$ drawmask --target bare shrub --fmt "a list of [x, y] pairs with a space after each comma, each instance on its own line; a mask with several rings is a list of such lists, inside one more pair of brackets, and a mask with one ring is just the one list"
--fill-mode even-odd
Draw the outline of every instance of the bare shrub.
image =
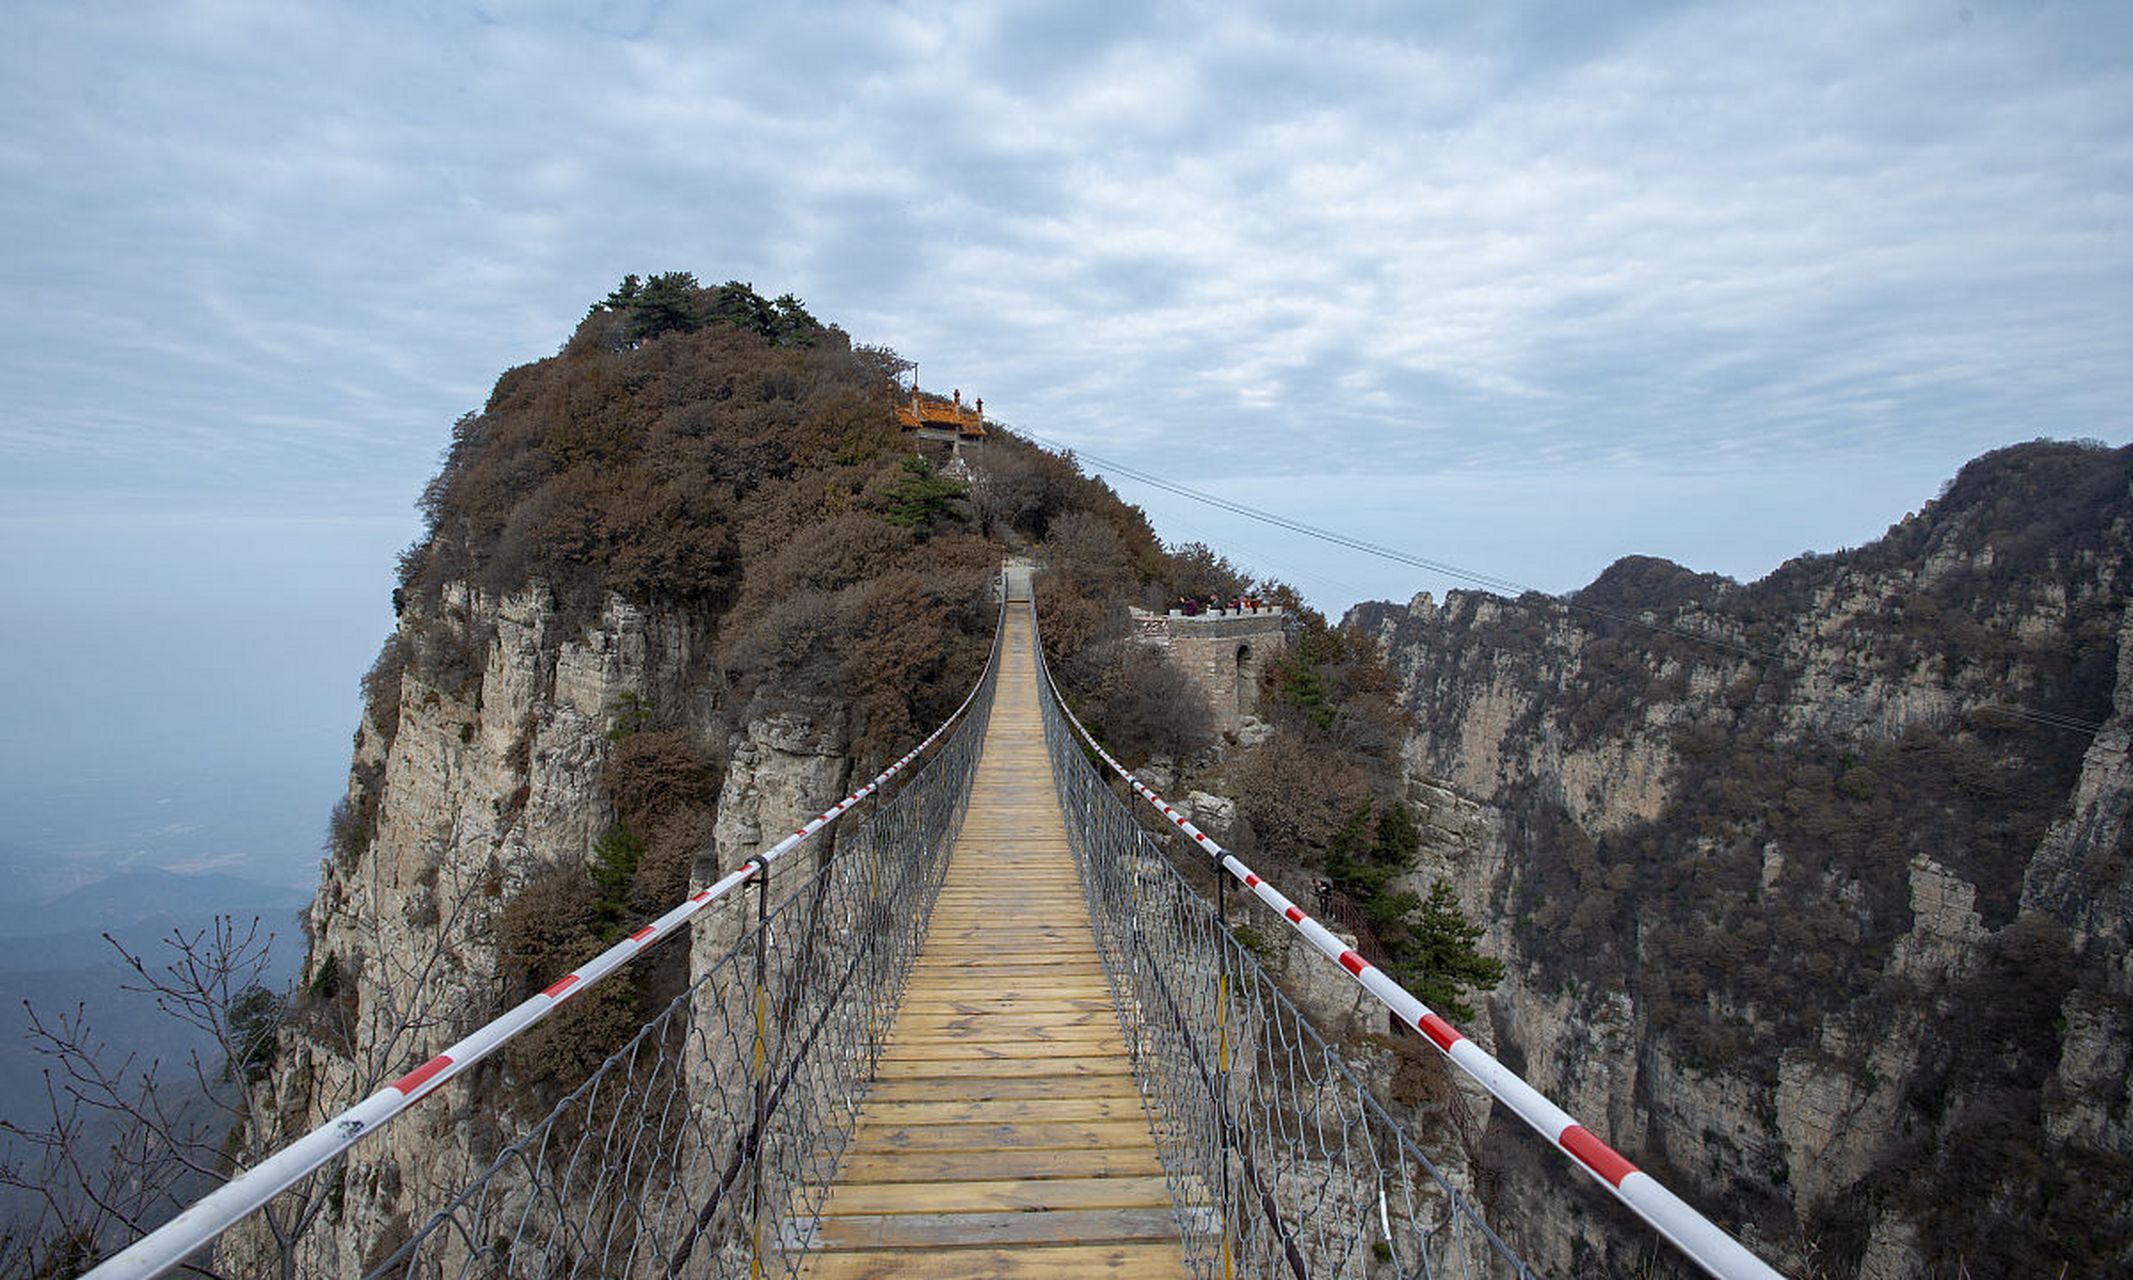
[[[203, 1045], [176, 1064], [151, 1060], [100, 1039], [80, 1006], [53, 1016], [30, 1005], [30, 1040], [49, 1063], [48, 1118], [42, 1125], [0, 1122], [8, 1146], [0, 1164], [0, 1186], [31, 1193], [38, 1210], [0, 1242], [0, 1274], [69, 1275], [161, 1224], [187, 1203], [267, 1154], [260, 1138], [284, 1112], [301, 1111], [304, 1099], [285, 1095], [272, 1065], [287, 998], [262, 986], [274, 937], [258, 922], [222, 917], [204, 929], [172, 931], [159, 955], [135, 953], [111, 941], [131, 975], [122, 987], [151, 997], [163, 1014], [193, 1031]], [[316, 1179], [269, 1204], [260, 1217], [285, 1256], [323, 1209], [325, 1198]]]
[[508, 998], [522, 999], [554, 981], [591, 954], [585, 947], [594, 940], [594, 890], [583, 865], [553, 862], [539, 869], [503, 907], [497, 929], [499, 964], [508, 985]]
[[617, 742], [602, 772], [601, 787], [614, 803], [618, 819], [635, 830], [648, 831], [667, 815], [679, 809], [708, 807], [715, 803], [720, 785], [719, 773], [690, 733], [677, 729], [637, 732]]
[[1312, 749], [1296, 735], [1277, 738], [1245, 754], [1234, 771], [1240, 818], [1257, 844], [1274, 850], [1286, 861], [1298, 865], [1321, 865], [1335, 838], [1352, 815], [1369, 803], [1374, 787], [1370, 773], [1337, 751]]
[[366, 717], [386, 743], [390, 743], [397, 733], [403, 677], [408, 655], [408, 644], [397, 630], [382, 643], [378, 656], [362, 678], [360, 685]]
[[1181, 761], [1206, 751], [1215, 741], [1213, 713], [1203, 692], [1180, 669], [1155, 650], [1130, 641], [1110, 643], [1103, 651], [1106, 657], [1087, 702], [1085, 721], [1115, 753], [1138, 762], [1159, 754]]

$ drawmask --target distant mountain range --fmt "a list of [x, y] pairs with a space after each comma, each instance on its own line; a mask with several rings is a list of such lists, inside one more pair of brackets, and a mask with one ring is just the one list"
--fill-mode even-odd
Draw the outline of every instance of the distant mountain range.
[[[81, 884], [77, 863], [63, 869], [41, 870], [31, 856], [12, 849], [0, 852], [0, 881], [17, 886], [19, 895], [0, 902], [0, 944], [33, 938], [58, 944], [65, 936], [87, 931], [92, 940], [102, 930], [128, 929], [145, 921], [202, 922], [216, 914], [262, 915], [270, 927], [283, 934], [294, 928], [293, 912], [309, 899], [303, 891], [218, 872], [180, 873], [150, 868], [131, 868]], [[0, 973], [17, 969], [22, 948], [0, 945]]]
[[[46, 1019], [83, 1009], [94, 1037], [114, 1048], [114, 1062], [132, 1053], [141, 1062], [160, 1060], [166, 1072], [184, 1070], [188, 1055], [203, 1048], [202, 1038], [158, 1008], [151, 997], [122, 988], [141, 983], [105, 935], [109, 935], [156, 970], [175, 953], [162, 943], [178, 930], [189, 936], [210, 928], [218, 915], [234, 916], [240, 931], [258, 916], [261, 932], [275, 934], [263, 980], [272, 987], [288, 984], [300, 969], [304, 947], [296, 914], [309, 898], [304, 892], [221, 873], [185, 874], [146, 868], [129, 869], [82, 884], [80, 866], [43, 858], [16, 847], [0, 847], [0, 882], [15, 886], [18, 895], [0, 902], [0, 1118], [35, 1129], [48, 1120], [44, 1073], [52, 1061], [35, 1050], [27, 1001]], [[0, 1197], [0, 1219], [18, 1207]]]

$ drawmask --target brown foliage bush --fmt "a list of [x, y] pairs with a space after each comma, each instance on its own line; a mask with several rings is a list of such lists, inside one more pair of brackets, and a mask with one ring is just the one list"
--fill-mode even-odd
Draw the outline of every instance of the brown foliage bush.
[[698, 858], [710, 854], [721, 775], [691, 734], [680, 729], [641, 731], [622, 737], [616, 744], [602, 773], [602, 788], [614, 806], [618, 823], [641, 839], [646, 848], [632, 878], [628, 900], [632, 920], [655, 915], [673, 907], [686, 892], [690, 874]]
[[1369, 803], [1379, 781], [1364, 766], [1336, 751], [1303, 747], [1301, 730], [1276, 737], [1246, 754], [1234, 772], [1240, 818], [1249, 830], [1252, 843], [1295, 865], [1321, 865], [1337, 833], [1352, 815]]
[[[561, 1009], [508, 1044], [503, 1059], [521, 1088], [514, 1098], [532, 1112], [551, 1102], [556, 1091], [584, 1079], [614, 1047], [626, 1041], [660, 1000], [677, 988], [687, 953], [670, 944], [648, 963], [640, 962], [573, 996]], [[506, 999], [514, 1003], [535, 993], [606, 948], [597, 928], [594, 887], [583, 865], [559, 863], [542, 868], [503, 908], [498, 927], [499, 964], [507, 983]], [[677, 901], [683, 885], [674, 884], [669, 895]]]
[[681, 729], [634, 732], [616, 741], [602, 774], [602, 788], [614, 805], [617, 819], [635, 831], [648, 832], [673, 812], [689, 808], [704, 809], [716, 804], [721, 777], [691, 734]]
[[[970, 497], [982, 534], [1016, 547], [1039, 544], [1047, 569], [1056, 570], [1063, 547], [1079, 535], [1054, 527], [1061, 517], [1078, 513], [1103, 523], [1117, 540], [1113, 548], [1127, 579], [1151, 594], [1167, 583], [1168, 560], [1142, 510], [1125, 502], [1100, 478], [1083, 474], [1071, 453], [1057, 454], [1041, 449], [1007, 430], [995, 431], [976, 458], [977, 476]], [[1136, 589], [1133, 599], [1138, 602], [1144, 593]]]
[[586, 950], [593, 934], [593, 887], [581, 864], [555, 863], [542, 867], [504, 905], [497, 928], [500, 967], [510, 985], [512, 998], [522, 999], [560, 977], [599, 949]]
[[1084, 724], [1124, 760], [1143, 761], [1155, 755], [1186, 761], [1211, 747], [1215, 739], [1213, 714], [1202, 691], [1158, 651], [1130, 641], [1111, 643], [1085, 703]]
[[855, 357], [839, 334], [808, 346], [787, 346], [740, 327], [721, 325], [653, 336], [635, 347], [618, 346], [612, 315], [597, 310], [556, 357], [508, 371], [482, 411], [459, 422], [443, 469], [424, 494], [431, 535], [406, 568], [411, 596], [433, 600], [444, 581], [464, 576], [497, 593], [540, 581], [573, 611], [590, 612], [610, 590], [641, 601], [717, 604], [735, 588], [749, 526], [790, 528], [815, 513], [776, 488], [798, 474], [892, 466], [902, 447], [888, 408], [888, 385], [875, 361]]
[[399, 721], [401, 692], [408, 654], [408, 645], [404, 637], [396, 630], [382, 644], [378, 655], [361, 680], [360, 687], [366, 717], [388, 744], [396, 735]]
[[910, 570], [893, 571], [851, 591], [852, 609], [836, 640], [839, 685], [852, 691], [852, 739], [855, 753], [866, 766], [890, 759], [898, 745], [916, 741], [954, 710], [985, 665], [989, 646], [983, 639], [996, 613], [991, 596], [991, 556], [987, 554], [923, 574]]

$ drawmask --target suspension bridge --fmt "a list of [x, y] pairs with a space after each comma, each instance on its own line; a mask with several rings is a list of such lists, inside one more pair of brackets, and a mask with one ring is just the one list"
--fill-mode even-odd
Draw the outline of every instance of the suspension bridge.
[[[1772, 1280], [1778, 1273], [1474, 1044], [1184, 817], [1105, 752], [1065, 707], [1043, 665], [1026, 570], [1008, 570], [991, 661], [964, 705], [927, 740], [860, 789], [570, 974], [251, 1168], [89, 1273], [98, 1279], [164, 1275], [230, 1246], [278, 1195], [332, 1173], [337, 1160], [549, 1014], [693, 922], [730, 942], [697, 966], [688, 987], [550, 1111], [478, 1166], [442, 1171], [441, 1192], [369, 1275], [420, 1277], [1034, 1277], [1537, 1278], [1231, 933], [1232, 899], [1252, 894], [1308, 945], [1562, 1153], [1564, 1177], [1592, 1177], [1704, 1271], [1723, 1280]], [[1129, 807], [1138, 802], [1192, 852], [1174, 859]], [[1213, 901], [1178, 868], [1197, 860], [1213, 877]]]

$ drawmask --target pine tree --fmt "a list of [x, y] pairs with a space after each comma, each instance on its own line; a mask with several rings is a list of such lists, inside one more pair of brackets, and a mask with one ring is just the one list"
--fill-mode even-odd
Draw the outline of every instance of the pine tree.
[[1465, 992], [1491, 990], [1504, 975], [1501, 961], [1481, 955], [1474, 947], [1482, 935], [1483, 927], [1468, 920], [1459, 906], [1448, 883], [1440, 880], [1433, 886], [1414, 917], [1408, 921], [1409, 936], [1396, 974], [1422, 1001], [1455, 1023], [1474, 1019], [1476, 1011], [1461, 998]]
[[924, 457], [910, 456], [901, 464], [908, 477], [889, 490], [887, 495], [890, 505], [883, 517], [888, 523], [915, 531], [922, 540], [938, 525], [947, 520], [961, 521], [966, 517], [955, 503], [967, 496], [968, 487], [955, 480], [939, 475]]
[[629, 333], [632, 338], [642, 339], [668, 332], [688, 332], [700, 328], [703, 322], [697, 307], [698, 282], [691, 272], [673, 271], [656, 275], [645, 281], [630, 303]]
[[630, 896], [637, 868], [646, 850], [644, 843], [622, 823], [616, 822], [596, 841], [588, 871], [595, 890], [593, 909], [595, 927], [603, 940], [612, 940], [619, 932], [630, 908]]

